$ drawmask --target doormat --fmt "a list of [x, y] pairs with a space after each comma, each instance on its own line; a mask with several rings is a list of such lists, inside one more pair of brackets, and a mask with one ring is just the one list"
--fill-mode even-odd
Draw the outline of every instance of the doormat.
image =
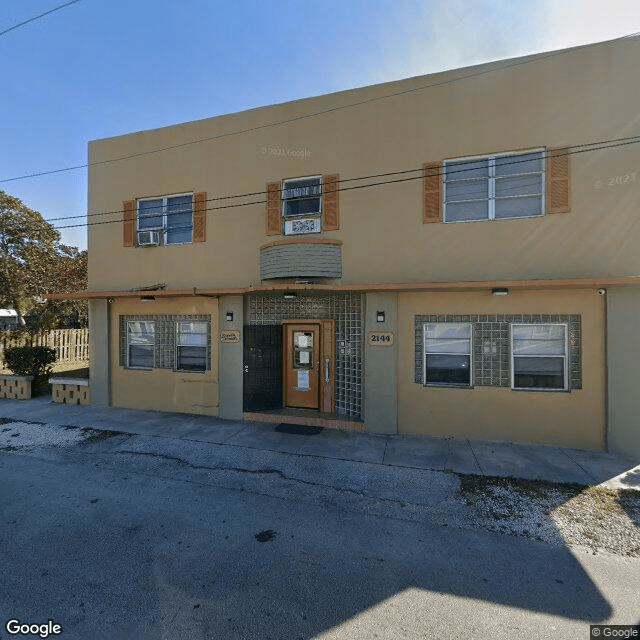
[[286, 423], [280, 423], [273, 429], [278, 432], [291, 434], [298, 435], [307, 435], [305, 436], [315, 435], [319, 434], [323, 429], [323, 427], [317, 427]]

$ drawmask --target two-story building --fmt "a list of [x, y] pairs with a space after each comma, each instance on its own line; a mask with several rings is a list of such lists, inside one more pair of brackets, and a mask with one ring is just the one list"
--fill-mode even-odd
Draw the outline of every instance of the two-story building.
[[552, 444], [586, 449], [640, 452], [640, 216], [640, 83], [640, 38], [635, 37], [401, 80], [93, 142], [89, 146], [89, 286], [91, 337], [91, 397], [96, 404], [276, 421], [292, 421], [385, 433], [442, 435]]

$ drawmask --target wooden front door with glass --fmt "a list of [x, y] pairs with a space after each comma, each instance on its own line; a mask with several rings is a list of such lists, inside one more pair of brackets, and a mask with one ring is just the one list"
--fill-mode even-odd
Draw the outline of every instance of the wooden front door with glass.
[[284, 406], [312, 409], [319, 409], [330, 412], [333, 410], [333, 321], [301, 322], [285, 321], [284, 329]]

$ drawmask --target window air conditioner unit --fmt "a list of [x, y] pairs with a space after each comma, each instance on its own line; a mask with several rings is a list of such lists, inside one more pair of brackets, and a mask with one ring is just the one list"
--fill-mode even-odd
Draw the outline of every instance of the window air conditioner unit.
[[137, 240], [138, 238], [138, 246], [158, 246], [160, 243], [160, 235], [159, 231], [150, 230], [148, 231], [138, 231]]

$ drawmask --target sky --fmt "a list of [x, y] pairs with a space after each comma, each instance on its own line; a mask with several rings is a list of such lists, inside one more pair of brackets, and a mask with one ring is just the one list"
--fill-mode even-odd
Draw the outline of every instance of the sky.
[[[0, 188], [41, 213], [57, 227], [84, 221], [55, 219], [85, 214], [87, 207], [87, 168], [16, 180], [20, 176], [86, 164], [87, 143], [91, 140], [235, 112], [251, 108], [449, 69], [605, 40], [640, 32], [640, 3], [636, 0], [321, 0], [239, 0], [230, 3], [213, 0], [81, 0], [0, 36]], [[0, 0], [0, 31], [64, 4], [65, 0]], [[86, 249], [86, 227], [60, 229], [63, 243]]]

